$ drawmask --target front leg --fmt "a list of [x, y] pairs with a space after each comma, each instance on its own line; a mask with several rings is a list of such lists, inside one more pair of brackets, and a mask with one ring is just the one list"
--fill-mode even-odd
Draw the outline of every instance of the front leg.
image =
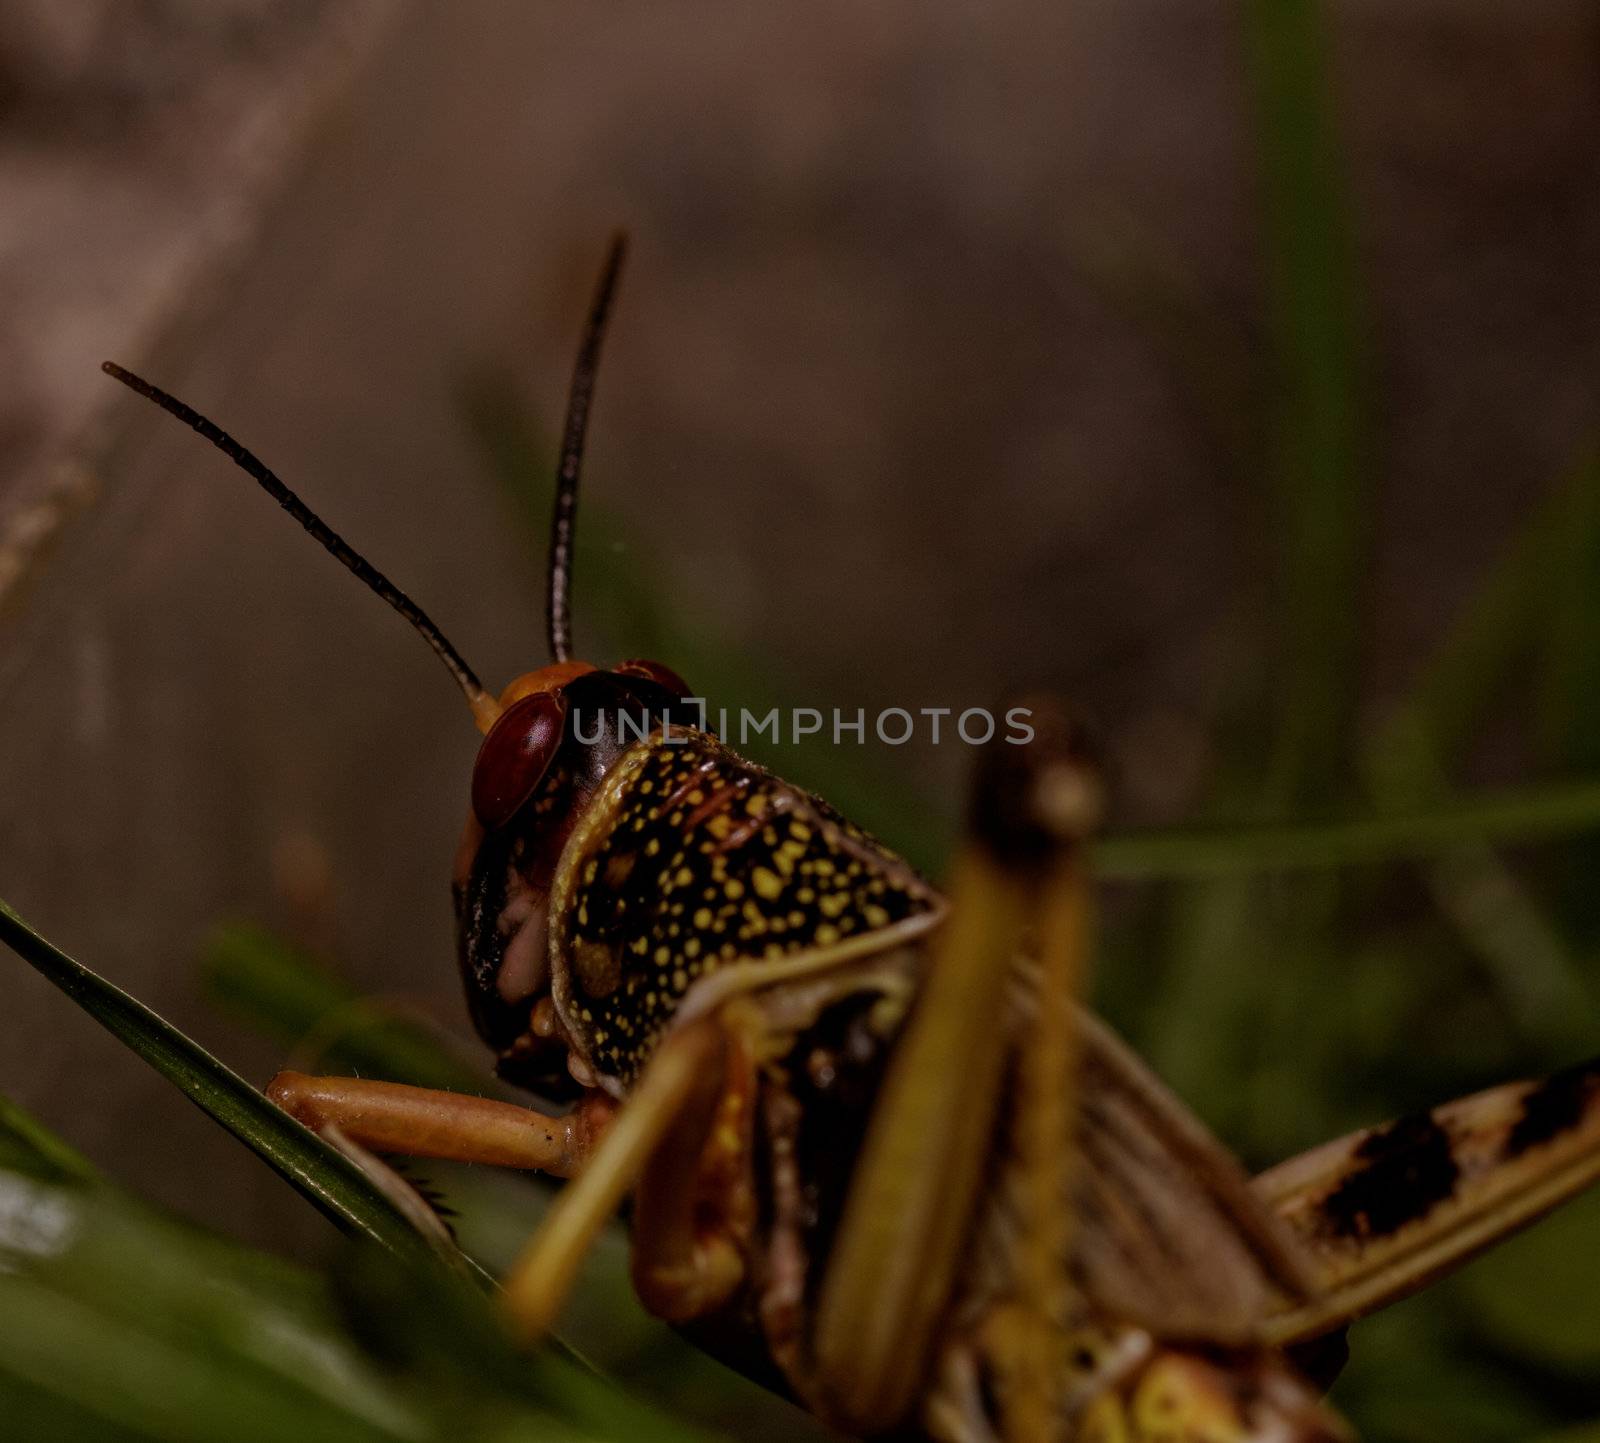
[[384, 1156], [426, 1157], [572, 1176], [586, 1163], [616, 1107], [602, 1095], [592, 1094], [559, 1119], [509, 1103], [464, 1094], [359, 1078], [313, 1076], [286, 1070], [273, 1077], [265, 1096], [357, 1165], [419, 1231], [446, 1239], [450, 1233], [430, 1202], [404, 1176], [383, 1160]]
[[735, 1002], [714, 1018], [725, 1034], [720, 1067], [702, 1079], [700, 1092], [685, 1106], [654, 1148], [635, 1189], [632, 1218], [632, 1277], [637, 1295], [648, 1310], [669, 1322], [685, 1322], [708, 1314], [728, 1300], [746, 1276], [745, 1252], [755, 1221], [751, 1153], [757, 1077], [752, 1030], [740, 1026], [741, 1010]]
[[383, 1166], [373, 1154], [425, 1157], [533, 1171], [575, 1180], [557, 1197], [544, 1226], [505, 1280], [506, 1308], [520, 1334], [531, 1339], [548, 1330], [597, 1234], [635, 1186], [633, 1274], [642, 1302], [663, 1319], [681, 1321], [709, 1312], [729, 1296], [745, 1275], [738, 1243], [751, 1225], [747, 1160], [756, 1068], [734, 1007], [670, 1037], [621, 1113], [611, 1099], [594, 1092], [559, 1119], [502, 1101], [381, 1081], [281, 1072], [265, 1090], [273, 1102], [351, 1157], [425, 1230], [431, 1216], [400, 1175]]
[[595, 1093], [562, 1118], [552, 1117], [518, 1105], [485, 1098], [382, 1081], [340, 1077], [315, 1077], [286, 1070], [276, 1075], [265, 1090], [268, 1098], [316, 1133], [333, 1133], [371, 1152], [440, 1159], [543, 1172], [559, 1177], [572, 1177], [583, 1167], [607, 1126], [616, 1105]]
[[[668, 1034], [580, 1175], [560, 1193], [540, 1229], [503, 1280], [503, 1305], [513, 1330], [528, 1343], [542, 1337], [553, 1324], [599, 1231], [637, 1187], [633, 1274], [643, 1302], [659, 1315], [679, 1322], [703, 1314], [725, 1300], [745, 1277], [732, 1220], [706, 1222], [700, 1205], [729, 1171], [744, 1172], [753, 1066], [730, 1007]], [[740, 1120], [730, 1140], [718, 1135], [733, 1117]]]

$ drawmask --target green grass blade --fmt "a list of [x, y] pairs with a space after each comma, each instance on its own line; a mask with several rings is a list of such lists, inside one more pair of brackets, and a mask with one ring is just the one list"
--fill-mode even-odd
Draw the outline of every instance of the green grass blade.
[[1325, 16], [1317, 0], [1246, 0], [1242, 25], [1253, 84], [1263, 207], [1272, 372], [1267, 477], [1280, 551], [1281, 623], [1277, 726], [1267, 794], [1276, 807], [1326, 804], [1342, 784], [1352, 736], [1366, 488], [1363, 484], [1367, 448], [1357, 318], [1362, 312], [1351, 252], [1335, 111], [1331, 98]]
[[19, 1439], [47, 1439], [51, 1443], [159, 1443], [149, 1433], [135, 1430], [125, 1423], [101, 1418], [76, 1401], [23, 1382], [0, 1369], [0, 1416]]
[[[1570, 661], [1559, 677], [1547, 676], [1546, 713], [1561, 712], [1560, 693], [1583, 689], [1585, 637], [1583, 570], [1600, 536], [1595, 500], [1600, 467], [1588, 446], [1528, 517], [1491, 567], [1401, 703], [1393, 707], [1362, 755], [1363, 779], [1377, 810], [1415, 810], [1446, 798], [1463, 751], [1521, 655], [1540, 646]], [[1555, 914], [1517, 871], [1492, 850], [1481, 845], [1450, 854], [1426, 869], [1424, 879], [1441, 914], [1483, 962], [1521, 1031], [1558, 1046], [1579, 1042], [1589, 1008], [1587, 983], [1570, 937], [1592, 930], [1580, 916]], [[1562, 771], [1593, 772], [1593, 754], [1580, 747], [1558, 750], [1551, 764]], [[1564, 573], [1568, 586], [1551, 588], [1551, 576]], [[1573, 733], [1582, 736], [1584, 727], [1575, 715]]]
[[412, 1228], [358, 1168], [272, 1104], [246, 1082], [155, 1013], [52, 945], [0, 900], [0, 939], [213, 1119], [239, 1139], [343, 1230], [362, 1235], [399, 1255], [419, 1261], [444, 1259], [453, 1269], [465, 1269], [465, 1259], [442, 1251]]
[[[1535, 689], [1535, 739], [1546, 765], [1561, 771], [1591, 771], [1600, 765], [1600, 456], [1592, 440], [1573, 475], [1576, 517], [1551, 550], [1549, 602], [1536, 633], [1538, 672]], [[1556, 888], [1564, 912], [1576, 935], [1591, 936], [1600, 928], [1600, 908], [1591, 879], [1600, 860], [1600, 844], [1592, 841], [1570, 849], [1562, 856]]]
[[216, 929], [205, 946], [200, 970], [208, 993], [219, 1005], [297, 1053], [297, 1068], [378, 1078], [449, 1091], [483, 1094], [493, 1092], [486, 1066], [473, 1067], [452, 1052], [449, 1039], [438, 1030], [390, 1011], [360, 993], [336, 972], [297, 947], [257, 926], [236, 922]]
[[1600, 462], [1590, 446], [1578, 458], [1536, 508], [1479, 585], [1460, 616], [1399, 704], [1393, 707], [1366, 751], [1366, 774], [1380, 804], [1413, 805], [1436, 791], [1443, 759], [1457, 756], [1518, 654], [1531, 648], [1542, 625], [1538, 612], [1550, 601], [1552, 558], [1562, 554], [1564, 540], [1594, 529], [1590, 521]]
[[1318, 823], [1271, 824], [1228, 828], [1184, 828], [1125, 833], [1104, 838], [1094, 848], [1098, 872], [1110, 878], [1213, 877], [1250, 873], [1332, 870], [1444, 855], [1473, 844], [1528, 844], [1600, 830], [1600, 781], [1584, 780], [1542, 787], [1486, 792], [1457, 802], [1404, 814], [1379, 814]]
[[[1270, 562], [1270, 685], [1239, 737], [1249, 748], [1224, 763], [1231, 782], [1214, 797], [1221, 813], [1270, 824], [1347, 805], [1357, 692], [1370, 453], [1360, 321], [1364, 308], [1350, 242], [1324, 7], [1315, 0], [1246, 0], [1240, 11], [1257, 166], [1266, 324], [1259, 362], [1247, 372], [1261, 389], [1247, 400], [1249, 425], [1236, 432], [1234, 471], [1258, 481], [1261, 517], [1256, 542]], [[1280, 1088], [1291, 1058], [1304, 1061], [1327, 1033], [1328, 1009], [1299, 1005], [1316, 991], [1326, 943], [1345, 911], [1345, 879], [1333, 874], [1266, 881], [1244, 874], [1274, 868], [1242, 864], [1240, 851], [1213, 848], [1214, 835], [1194, 849], [1181, 840], [1142, 859], [1138, 840], [1110, 842], [1101, 855], [1111, 867], [1158, 860], [1187, 875], [1230, 878], [1173, 892], [1162, 992], [1182, 999], [1153, 1022], [1155, 1061], [1194, 1098], [1231, 1098], [1254, 1117], [1250, 1093]]]
[[224, 1438], [243, 1443], [275, 1443], [288, 1437], [306, 1443], [376, 1443], [407, 1437], [337, 1413], [321, 1400], [294, 1392], [280, 1379], [196, 1357], [190, 1350], [102, 1317], [91, 1304], [63, 1295], [32, 1279], [0, 1279], [0, 1371], [39, 1392], [66, 1400], [96, 1420], [117, 1429], [169, 1443], [210, 1443]]
[[[254, 1429], [278, 1428], [283, 1436], [342, 1439], [419, 1438], [412, 1412], [344, 1334], [325, 1285], [311, 1273], [147, 1208], [108, 1183], [61, 1185], [0, 1168], [0, 1392], [15, 1391], [18, 1405], [43, 1416], [62, 1415], [64, 1436], [121, 1436], [121, 1427], [166, 1443], [195, 1436], [274, 1436]], [[235, 1430], [227, 1418], [228, 1409], [251, 1412], [251, 1425]], [[56, 1437], [42, 1431], [1, 1436]]]
[[69, 1185], [84, 1185], [99, 1181], [100, 1175], [91, 1163], [7, 1097], [0, 1095], [0, 1169], [14, 1170], [40, 1181]]

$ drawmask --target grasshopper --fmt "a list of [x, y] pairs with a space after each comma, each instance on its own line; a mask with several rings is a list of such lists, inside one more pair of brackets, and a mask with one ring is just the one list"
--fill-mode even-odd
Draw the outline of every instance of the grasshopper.
[[463, 691], [482, 734], [453, 881], [461, 970], [472, 1018], [504, 1078], [555, 1104], [547, 1110], [376, 1081], [280, 1072], [268, 1095], [358, 1158], [407, 1154], [534, 1169], [571, 1180], [502, 1286], [506, 1321], [529, 1344], [549, 1331], [597, 1232], [631, 1199], [633, 1281], [645, 1306], [849, 1432], [973, 1443], [1307, 1443], [1349, 1436], [1320, 1396], [1349, 1322], [1421, 1286], [1586, 1187], [1600, 1172], [1600, 1062], [1496, 1089], [1330, 1143], [1253, 1179], [1131, 1051], [1081, 1005], [1094, 905], [1085, 849], [1102, 808], [1102, 787], [1077, 729], [1052, 705], [1030, 707], [1032, 740], [981, 754], [965, 840], [941, 889], [819, 799], [741, 757], [701, 724], [686, 683], [659, 661], [631, 660], [603, 669], [571, 656], [571, 574], [578, 481], [598, 357], [625, 250], [619, 236], [607, 258], [573, 371], [547, 562], [548, 663], [492, 695], [424, 612], [341, 539], [248, 450], [184, 403], [117, 366], [105, 368], [222, 449], [431, 644]]

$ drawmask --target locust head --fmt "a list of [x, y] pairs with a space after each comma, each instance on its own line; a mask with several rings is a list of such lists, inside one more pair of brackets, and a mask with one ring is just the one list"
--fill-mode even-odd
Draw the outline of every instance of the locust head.
[[660, 663], [632, 659], [607, 670], [567, 659], [518, 677], [502, 694], [474, 765], [469, 812], [458, 851], [453, 880], [460, 968], [474, 1025], [496, 1054], [503, 1077], [548, 1096], [562, 1096], [574, 1083], [593, 1085], [567, 1038], [551, 996], [550, 896], [555, 874], [576, 823], [623, 753], [652, 731], [693, 724], [698, 715], [687, 702], [688, 686]]

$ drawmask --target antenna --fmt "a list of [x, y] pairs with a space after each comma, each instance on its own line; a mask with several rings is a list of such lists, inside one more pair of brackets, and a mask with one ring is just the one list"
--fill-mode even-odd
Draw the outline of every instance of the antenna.
[[593, 300], [570, 384], [552, 520], [547, 577], [547, 634], [552, 659], [558, 663], [571, 659], [571, 593], [575, 520], [579, 479], [586, 429], [603, 336], [627, 249], [627, 233], [619, 231], [613, 236]]
[[179, 399], [115, 363], [103, 362], [101, 370], [185, 423], [223, 453], [250, 476], [316, 540], [362, 582], [403, 616], [434, 650], [463, 691], [481, 729], [486, 731], [500, 711], [497, 701], [484, 690], [479, 678], [426, 613], [323, 521], [260, 460], [232, 436]]

